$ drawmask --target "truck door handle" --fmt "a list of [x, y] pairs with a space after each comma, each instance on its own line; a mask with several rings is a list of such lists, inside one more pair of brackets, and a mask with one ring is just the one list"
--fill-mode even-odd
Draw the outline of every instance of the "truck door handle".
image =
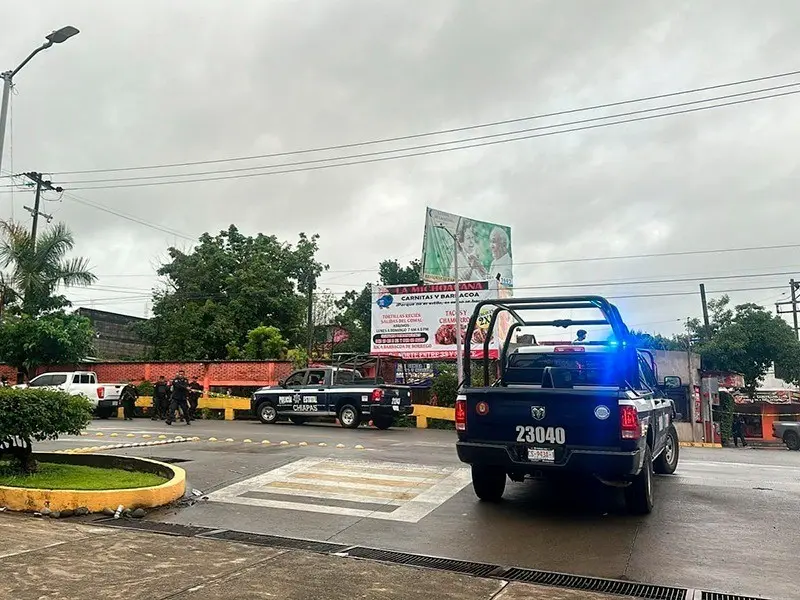
[[318, 391], [322, 392], [325, 391], [325, 388], [318, 388]]

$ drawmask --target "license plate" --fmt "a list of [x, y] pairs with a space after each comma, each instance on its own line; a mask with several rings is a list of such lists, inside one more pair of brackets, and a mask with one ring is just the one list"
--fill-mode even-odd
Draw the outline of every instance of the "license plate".
[[554, 449], [542, 448], [528, 448], [527, 451], [528, 460], [534, 462], [555, 462], [555, 453]]

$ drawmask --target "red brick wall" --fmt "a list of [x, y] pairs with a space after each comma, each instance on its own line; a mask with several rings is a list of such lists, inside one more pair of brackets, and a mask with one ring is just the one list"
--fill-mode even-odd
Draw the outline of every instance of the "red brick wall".
[[[136, 382], [144, 380], [155, 381], [161, 374], [170, 379], [181, 369], [185, 370], [187, 377], [197, 376], [208, 390], [209, 386], [242, 387], [276, 385], [279, 379], [284, 378], [294, 370], [293, 363], [278, 361], [233, 361], [229, 362], [208, 362], [171, 363], [125, 362], [99, 363], [84, 365], [65, 365], [37, 368], [36, 375], [47, 372], [78, 370], [82, 369], [95, 371], [101, 383], [116, 383], [128, 380]], [[16, 381], [16, 369], [5, 365], [0, 365], [0, 374], [5, 374], [12, 382]]]

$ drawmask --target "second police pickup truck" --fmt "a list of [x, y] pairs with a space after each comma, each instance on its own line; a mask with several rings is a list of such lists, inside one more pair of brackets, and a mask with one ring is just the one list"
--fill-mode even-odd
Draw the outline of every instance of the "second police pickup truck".
[[[507, 479], [522, 481], [527, 477], [545, 479], [558, 476], [570, 478], [592, 477], [610, 486], [623, 487], [628, 511], [639, 515], [651, 512], [653, 505], [653, 473], [672, 474], [678, 465], [679, 443], [673, 420], [676, 416], [673, 402], [662, 393], [651, 352], [637, 350], [616, 307], [600, 296], [488, 300], [477, 305], [466, 332], [464, 357], [473, 356], [470, 341], [481, 314], [490, 309], [492, 315], [485, 340], [490, 338], [501, 312], [511, 315], [511, 324], [500, 354], [499, 378], [489, 387], [472, 386], [468, 368], [455, 405], [458, 458], [471, 465], [473, 489], [481, 500], [498, 501], [503, 494]], [[529, 327], [568, 328], [574, 326], [607, 327], [612, 334], [600, 342], [558, 342], [546, 345], [537, 342], [510, 350], [510, 339], [516, 330]], [[588, 309], [594, 318], [552, 319], [553, 311], [585, 314]], [[484, 381], [490, 381], [489, 361], [483, 359]], [[482, 354], [488, 357], [488, 341]], [[543, 316], [527, 317], [530, 311]]]
[[[283, 418], [299, 425], [311, 419], [325, 419], [336, 418], [343, 428], [357, 428], [361, 424], [371, 421], [377, 429], [389, 429], [397, 416], [412, 414], [413, 409], [411, 402], [411, 389], [407, 386], [385, 384], [378, 376], [370, 378], [363, 376], [358, 367], [363, 367], [365, 360], [351, 365], [316, 367], [295, 371], [275, 387], [262, 388], [255, 392], [251, 399], [251, 410], [263, 423], [271, 424]], [[381, 372], [379, 360], [366, 358], [377, 363], [375, 373]]]

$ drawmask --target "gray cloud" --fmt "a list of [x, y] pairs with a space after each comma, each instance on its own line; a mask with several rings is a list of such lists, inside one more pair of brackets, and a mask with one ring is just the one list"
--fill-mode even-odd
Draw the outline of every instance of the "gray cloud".
[[[413, 3], [275, 1], [101, 3], [9, 0], [0, 9], [3, 69], [11, 67], [49, 31], [70, 22], [82, 30], [78, 37], [37, 57], [17, 78], [13, 125], [13, 170], [62, 171], [197, 160], [266, 153], [400, 135], [552, 111], [793, 70], [800, 43], [800, 8], [793, 2], [710, 1], [706, 2], [506, 2], [441, 0]], [[438, 155], [318, 171], [194, 184], [74, 192], [82, 198], [194, 236], [236, 223], [248, 233], [267, 232], [292, 241], [299, 231], [321, 233], [322, 257], [334, 270], [325, 279], [335, 292], [373, 277], [359, 271], [390, 255], [409, 259], [419, 254], [425, 205], [512, 225], [517, 285], [595, 282], [779, 271], [799, 267], [789, 251], [544, 265], [522, 264], [550, 259], [788, 243], [796, 239], [792, 207], [798, 174], [794, 144], [800, 128], [796, 98], [790, 97], [717, 110]], [[99, 289], [74, 291], [75, 302], [137, 314], [145, 310], [140, 294], [155, 282], [149, 274], [170, 245], [190, 243], [66, 199], [47, 206], [74, 229], [80, 248], [102, 276]], [[677, 319], [700, 312], [697, 297], [619, 300], [633, 322], [669, 332], [678, 329]], [[695, 283], [593, 288], [612, 295], [695, 290]], [[784, 285], [788, 276], [709, 282], [710, 290]], [[782, 289], [735, 293], [735, 300], [775, 301]], [[22, 219], [29, 194], [14, 197], [13, 214]], [[62, 175], [64, 181], [140, 174]], [[1, 193], [2, 216], [11, 216], [11, 196]], [[7, 142], [3, 168], [10, 168]]]

